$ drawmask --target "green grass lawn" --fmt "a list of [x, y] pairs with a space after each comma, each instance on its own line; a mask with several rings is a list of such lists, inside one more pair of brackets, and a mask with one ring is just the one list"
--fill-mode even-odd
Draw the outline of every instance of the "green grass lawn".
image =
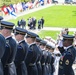
[[[45, 22], [45, 26], [54, 27], [62, 27], [63, 28], [65, 27], [72, 28], [70, 27], [75, 28], [76, 26], [76, 6], [70, 5], [69, 6], [65, 5], [55, 5], [50, 7], [49, 7], [45, 9], [40, 10], [26, 15], [19, 17], [16, 19], [10, 20], [10, 21], [15, 23], [17, 26], [17, 21], [20, 19], [24, 18], [26, 20], [30, 17], [37, 17], [35, 18], [39, 19], [43, 16], [44, 16]], [[57, 35], [61, 32], [57, 31], [41, 31], [37, 34], [39, 34], [41, 38], [45, 38], [46, 36], [50, 36], [54, 39], [56, 40], [57, 39]], [[71, 34], [73, 34], [73, 32], [68, 33]]]
[[[48, 31], [42, 30], [37, 34], [42, 38], [46, 38], [44, 37], [49, 36], [55, 40], [57, 39], [58, 34], [60, 34], [60, 31]], [[69, 32], [70, 35], [74, 35], [74, 32]]]
[[45, 31], [43, 30], [38, 33], [41, 38], [46, 38], [44, 37], [49, 36], [53, 38], [54, 39], [58, 39], [56, 38], [59, 33], [59, 31]]
[[16, 19], [10, 20], [10, 21], [15, 23], [16, 25], [19, 18], [20, 19], [24, 18], [26, 20], [30, 17], [37, 17], [35, 18], [39, 19], [43, 16], [45, 20], [45, 26], [47, 26], [51, 27], [49, 26], [54, 27], [69, 27], [67, 28], [72, 27], [76, 27], [76, 6], [70, 5], [55, 5], [50, 7], [34, 12], [29, 14], [19, 17]]

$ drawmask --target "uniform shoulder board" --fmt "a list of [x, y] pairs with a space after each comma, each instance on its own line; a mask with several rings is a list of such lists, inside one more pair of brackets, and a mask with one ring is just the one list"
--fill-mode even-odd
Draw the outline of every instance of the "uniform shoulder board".
[[9, 44], [9, 40], [6, 40], [6, 44]]
[[70, 48], [68, 51], [68, 55], [69, 54], [73, 56], [72, 51]]

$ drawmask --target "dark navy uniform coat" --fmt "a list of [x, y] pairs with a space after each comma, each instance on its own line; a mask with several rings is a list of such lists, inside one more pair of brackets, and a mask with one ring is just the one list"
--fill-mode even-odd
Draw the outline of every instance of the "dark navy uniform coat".
[[68, 48], [67, 51], [66, 50], [60, 60], [59, 65], [59, 74], [57, 75], [74, 75], [74, 73], [72, 67], [73, 63], [75, 59], [75, 48], [72, 46]]
[[14, 63], [15, 56], [17, 48], [17, 45], [14, 39], [10, 36], [6, 39], [6, 48], [4, 54], [2, 58], [2, 62], [4, 71], [4, 75], [16, 75], [16, 69]]
[[28, 51], [28, 46], [26, 42], [24, 41], [26, 40], [22, 40], [18, 45], [17, 47], [17, 51], [15, 59], [15, 63], [16, 67], [17, 75], [27, 75], [27, 70], [26, 65], [24, 61], [26, 58]]
[[55, 70], [54, 65], [53, 64], [55, 60], [54, 56], [51, 56], [51, 63], [50, 61], [51, 69], [51, 75], [53, 75], [53, 74]]
[[45, 62], [47, 75], [49, 75], [49, 56], [48, 51], [46, 51], [46, 55], [47, 57]]
[[4, 54], [6, 41], [4, 37], [0, 34], [0, 75], [3, 75], [3, 69], [1, 61], [1, 59], [3, 55]]
[[29, 48], [29, 49], [26, 60], [26, 62], [25, 60], [28, 72], [28, 75], [38, 75], [38, 70], [37, 69], [36, 62], [38, 58], [37, 48], [38, 50], [38, 48], [36, 44], [34, 43], [30, 45]]
[[48, 53], [47, 56], [46, 63], [47, 75], [51, 75], [51, 68], [52, 70], [51, 65], [52, 64], [51, 61], [52, 57], [50, 52], [48, 51], [46, 52]]
[[42, 75], [42, 70], [41, 61], [40, 63], [42, 56], [42, 52], [39, 46], [38, 45], [39, 50], [38, 51], [38, 58], [36, 63], [38, 71], [38, 75]]
[[45, 61], [46, 63], [47, 55], [47, 54], [45, 50], [42, 50], [42, 56], [41, 60], [42, 70], [42, 75], [47, 75], [46, 66]]

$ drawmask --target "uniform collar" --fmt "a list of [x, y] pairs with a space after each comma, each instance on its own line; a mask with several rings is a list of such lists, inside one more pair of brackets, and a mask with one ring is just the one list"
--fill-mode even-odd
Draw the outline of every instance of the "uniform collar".
[[10, 36], [12, 35], [5, 37], [5, 39], [7, 39], [13, 36]]
[[43, 48], [40, 50], [44, 51], [46, 49]]
[[73, 46], [71, 45], [67, 47], [64, 47], [65, 50], [69, 49], [69, 48]]
[[28, 45], [30, 46], [34, 44], [37, 44], [35, 42], [30, 44]]
[[48, 52], [48, 50], [45, 51]]
[[25, 40], [22, 40], [18, 42], [19, 44]]

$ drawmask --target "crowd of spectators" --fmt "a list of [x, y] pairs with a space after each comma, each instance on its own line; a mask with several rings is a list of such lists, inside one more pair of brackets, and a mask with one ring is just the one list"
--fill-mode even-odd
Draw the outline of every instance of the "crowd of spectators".
[[[13, 14], [15, 17], [17, 13], [25, 11], [31, 9], [36, 8], [40, 6], [43, 6], [44, 4], [44, 0], [40, 0], [38, 1], [33, 1], [35, 2], [30, 1], [26, 2], [20, 2], [13, 4], [8, 5], [7, 7], [7, 5], [3, 5], [0, 9], [0, 15], [2, 16], [12, 14], [11, 15]], [[47, 2], [48, 4], [48, 1]], [[50, 1], [50, 3], [51, 3], [51, 2]], [[2, 14], [3, 14], [4, 15], [2, 15]]]

